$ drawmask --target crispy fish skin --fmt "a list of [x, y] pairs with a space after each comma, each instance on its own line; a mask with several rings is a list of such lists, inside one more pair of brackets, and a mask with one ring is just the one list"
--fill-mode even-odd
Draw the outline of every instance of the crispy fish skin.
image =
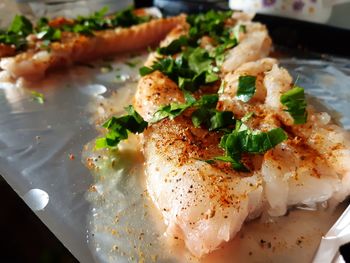
[[185, 16], [181, 15], [176, 17], [156, 19], [149, 22], [127, 28], [119, 28], [93, 32], [94, 36], [86, 36], [68, 32], [63, 32], [61, 42], [54, 42], [50, 45], [49, 50], [29, 50], [13, 57], [3, 58], [0, 62], [0, 68], [8, 72], [9, 75], [14, 78], [21, 78], [32, 80], [39, 79], [45, 76], [46, 72], [53, 69], [70, 66], [75, 63], [84, 62], [94, 59], [104, 57], [118, 53], [142, 49], [152, 45], [163, 39], [167, 33], [177, 25], [185, 21]]

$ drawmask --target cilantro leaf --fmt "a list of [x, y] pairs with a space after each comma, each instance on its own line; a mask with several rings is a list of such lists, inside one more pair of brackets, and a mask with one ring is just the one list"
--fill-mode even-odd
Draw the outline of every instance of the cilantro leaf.
[[147, 122], [143, 120], [141, 116], [140, 116], [131, 105], [126, 108], [128, 114], [117, 118], [113, 117], [106, 121], [102, 126], [108, 129], [108, 133], [103, 137], [96, 140], [95, 147], [96, 149], [107, 148], [115, 148], [119, 143], [121, 141], [128, 138], [128, 132], [135, 133], [141, 133], [147, 128], [148, 124]]
[[237, 98], [242, 101], [244, 102], [248, 102], [253, 96], [255, 92], [256, 88], [256, 77], [247, 75], [248, 76], [240, 76], [238, 81]]
[[304, 89], [300, 87], [296, 86], [295, 87], [286, 92], [281, 96], [280, 101], [283, 105], [287, 107], [286, 111], [290, 113], [294, 120], [294, 124], [302, 124], [306, 123], [307, 119], [307, 114], [306, 107], [307, 105], [305, 97]]

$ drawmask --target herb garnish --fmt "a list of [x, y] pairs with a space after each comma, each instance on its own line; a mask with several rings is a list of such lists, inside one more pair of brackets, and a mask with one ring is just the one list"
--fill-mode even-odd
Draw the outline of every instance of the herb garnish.
[[219, 78], [216, 72], [218, 71], [213, 64], [213, 58], [211, 58], [206, 50], [199, 47], [195, 48], [189, 48], [175, 59], [171, 57], [166, 57], [161, 59], [157, 61], [150, 67], [144, 67], [140, 68], [140, 75], [144, 76], [158, 70], [164, 74], [177, 83], [180, 89], [187, 90], [193, 92], [199, 89], [201, 85], [212, 83], [219, 79]]
[[281, 95], [280, 101], [283, 105], [287, 107], [286, 111], [290, 113], [294, 120], [294, 124], [302, 124], [306, 123], [307, 119], [307, 113], [306, 109], [307, 103], [306, 104], [304, 89], [300, 87], [296, 86], [283, 94]]
[[187, 46], [188, 44], [188, 38], [185, 36], [180, 36], [179, 38], [172, 41], [168, 46], [164, 47], [157, 48], [157, 52], [162, 55], [172, 55], [177, 53], [181, 51], [183, 46]]
[[155, 112], [153, 117], [151, 121], [149, 122], [153, 123], [158, 122], [163, 119], [166, 118], [173, 119], [178, 116], [180, 115], [186, 110], [192, 107], [199, 108], [214, 108], [216, 105], [218, 100], [218, 96], [217, 94], [213, 94], [211, 95], [204, 95], [198, 100], [193, 99], [192, 97], [188, 98], [186, 102], [184, 103], [172, 103], [168, 105], [165, 105], [161, 107]]
[[271, 149], [289, 137], [287, 135], [282, 128], [275, 128], [267, 132], [255, 131], [248, 128], [245, 124], [240, 121], [236, 121], [236, 128], [230, 133], [225, 135], [221, 138], [220, 147], [225, 150], [225, 156], [215, 157], [214, 160], [229, 162], [231, 163], [233, 168], [237, 170], [246, 172], [250, 170], [241, 162], [241, 156], [243, 153], [256, 154], [261, 154]]
[[[140, 69], [140, 75], [144, 76], [151, 73], [156, 70], [160, 71], [178, 84], [180, 89], [193, 92], [199, 89], [200, 86], [212, 83], [219, 79], [218, 74], [220, 70], [219, 68], [224, 60], [226, 51], [238, 44], [239, 38], [239, 32], [245, 32], [245, 27], [242, 25], [236, 25], [233, 29], [225, 26], [226, 21], [232, 16], [232, 11], [225, 12], [217, 11], [210, 11], [204, 14], [193, 15], [187, 16], [187, 21], [190, 25], [188, 36], [181, 36], [177, 39], [173, 40], [168, 46], [156, 49], [160, 55], [169, 55], [159, 59], [150, 67], [144, 67]], [[204, 36], [209, 36], [212, 40], [215, 47], [209, 52], [205, 49], [198, 46], [200, 38]], [[175, 56], [171, 55], [178, 54]]]
[[148, 16], [141, 16], [135, 14], [132, 8], [129, 8], [118, 12], [111, 16], [107, 17], [105, 16], [109, 8], [105, 7], [89, 16], [78, 16], [72, 24], [65, 24], [55, 27], [49, 25], [49, 20], [46, 18], [40, 18], [37, 23], [36, 27], [34, 29], [31, 22], [24, 16], [20, 15], [16, 15], [8, 29], [2, 33], [0, 30], [0, 43], [15, 46], [17, 50], [21, 50], [25, 48], [27, 44], [26, 38], [29, 34], [36, 33], [37, 38], [46, 42], [45, 46], [46, 48], [51, 41], [59, 41], [61, 38], [62, 32], [72, 32], [90, 36], [93, 35], [93, 31], [101, 30], [118, 27], [127, 27], [149, 21], [152, 17]]
[[33, 91], [31, 92], [33, 100], [39, 103], [40, 104], [44, 104], [45, 100], [44, 94], [41, 93], [36, 91]]
[[242, 101], [244, 102], [248, 102], [253, 96], [255, 92], [256, 88], [256, 77], [247, 75], [248, 76], [240, 76], [238, 81], [237, 98]]
[[0, 43], [6, 44], [9, 45], [14, 45], [16, 48], [16, 50], [20, 50], [24, 48], [27, 44], [26, 37], [33, 32], [33, 27], [31, 22], [25, 17], [21, 15], [16, 15], [13, 20], [7, 31], [0, 33]]
[[107, 148], [115, 148], [119, 143], [119, 142], [128, 138], [128, 132], [135, 133], [141, 133], [147, 128], [148, 124], [135, 110], [131, 105], [125, 108], [128, 114], [117, 118], [113, 117], [103, 124], [104, 128], [108, 129], [108, 133], [103, 137], [96, 140], [95, 147], [96, 149]]

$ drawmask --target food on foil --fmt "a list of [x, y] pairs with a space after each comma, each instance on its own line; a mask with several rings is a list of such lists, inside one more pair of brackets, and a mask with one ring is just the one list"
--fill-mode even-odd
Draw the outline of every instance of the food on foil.
[[330, 116], [324, 112], [318, 112], [307, 102], [303, 88], [296, 83], [285, 69], [279, 66], [277, 60], [267, 57], [271, 46], [271, 40], [265, 27], [259, 23], [252, 22], [246, 14], [240, 13], [210, 11], [204, 14], [190, 15], [171, 32], [140, 70], [141, 77], [134, 99], [134, 105], [128, 107], [126, 115], [109, 119], [103, 126], [108, 130], [105, 136], [96, 140], [96, 148], [117, 148], [120, 141], [127, 139], [129, 133], [141, 134], [144, 155], [147, 190], [152, 200], [163, 216], [167, 237], [182, 240], [190, 252], [198, 258], [219, 248], [220, 244], [233, 238], [245, 222], [266, 214], [273, 216], [282, 216], [295, 206], [313, 207], [325, 201], [335, 205], [344, 200], [350, 193], [350, 144], [348, 133], [340, 127], [332, 123]]
[[36, 80], [44, 77], [46, 72], [52, 69], [66, 67], [76, 63], [81, 63], [94, 59], [109, 56], [117, 53], [138, 50], [152, 45], [158, 42], [185, 17], [181, 16], [168, 18], [157, 18], [148, 14], [146, 9], [141, 9], [135, 10], [129, 9], [122, 11], [110, 16], [104, 16], [108, 9], [103, 9], [87, 17], [79, 17], [74, 20], [60, 17], [52, 20], [41, 18], [34, 26], [26, 17], [17, 15], [8, 29], [4, 32], [0, 33], [0, 68], [5, 71], [8, 76], [14, 79], [21, 78], [32, 80]]

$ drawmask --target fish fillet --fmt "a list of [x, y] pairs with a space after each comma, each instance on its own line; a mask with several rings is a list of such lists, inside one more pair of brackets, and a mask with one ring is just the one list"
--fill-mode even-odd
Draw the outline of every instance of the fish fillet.
[[13, 78], [22, 78], [31, 80], [43, 78], [46, 72], [55, 68], [66, 67], [76, 63], [89, 61], [90, 60], [104, 57], [118, 53], [132, 51], [142, 49], [157, 43], [164, 38], [167, 33], [180, 23], [184, 22], [185, 16], [180, 16], [175, 17], [154, 19], [149, 22], [127, 28], [119, 28], [100, 31], [95, 31], [93, 37], [75, 34], [70, 32], [63, 32], [61, 42], [53, 42], [50, 46], [50, 50], [29, 50], [12, 57], [2, 58], [0, 62], [0, 67], [8, 73]]

